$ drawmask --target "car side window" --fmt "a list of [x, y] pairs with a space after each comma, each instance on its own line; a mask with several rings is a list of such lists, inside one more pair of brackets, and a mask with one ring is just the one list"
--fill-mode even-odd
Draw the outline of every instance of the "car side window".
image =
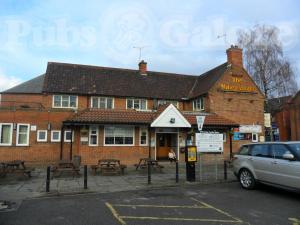
[[249, 155], [249, 147], [247, 146], [243, 146], [240, 148], [239, 155]]
[[278, 159], [283, 159], [283, 155], [287, 153], [292, 153], [286, 148], [287, 147], [281, 144], [275, 144], [273, 145], [272, 146], [272, 157]]
[[269, 150], [268, 145], [253, 145], [251, 149], [251, 154], [252, 156], [261, 157], [271, 157], [269, 153]]

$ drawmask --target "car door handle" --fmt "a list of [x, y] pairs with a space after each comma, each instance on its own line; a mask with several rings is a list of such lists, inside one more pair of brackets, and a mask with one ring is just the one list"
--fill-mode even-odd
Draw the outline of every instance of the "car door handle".
[[272, 164], [278, 164], [277, 161], [272, 161]]

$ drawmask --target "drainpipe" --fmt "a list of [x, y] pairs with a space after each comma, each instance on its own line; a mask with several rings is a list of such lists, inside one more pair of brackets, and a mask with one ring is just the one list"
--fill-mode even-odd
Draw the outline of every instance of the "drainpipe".
[[72, 159], [72, 154], [73, 140], [73, 129], [71, 126], [71, 137], [70, 150], [70, 156], [69, 157], [71, 161]]

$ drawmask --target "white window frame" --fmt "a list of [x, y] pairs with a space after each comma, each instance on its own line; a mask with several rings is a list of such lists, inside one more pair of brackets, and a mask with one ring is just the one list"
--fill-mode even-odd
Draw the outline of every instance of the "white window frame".
[[[17, 128], [16, 139], [16, 146], [29, 146], [29, 142], [30, 138], [29, 135], [30, 137], [30, 124], [17, 124]], [[20, 144], [19, 141], [19, 127], [21, 126], [27, 126], [28, 130], [27, 128], [27, 136], [26, 143], [24, 144]]]
[[[103, 142], [103, 146], [121, 146], [119, 147], [126, 146], [124, 147], [129, 146], [135, 146], [135, 127], [133, 126], [128, 126], [124, 125], [126, 126], [119, 125], [121, 126], [107, 125], [109, 126], [105, 126], [104, 129]], [[117, 127], [132, 128], [133, 132], [133, 143], [131, 144], [107, 144], [105, 143], [106, 133], [106, 128], [108, 127]]]
[[[73, 142], [72, 143], [75, 141], [74, 140], [74, 129], [73, 131], [71, 130], [65, 130], [64, 133], [64, 142], [69, 143]], [[67, 132], [72, 132], [72, 135], [71, 140], [68, 140], [66, 139], [67, 135], [66, 136]]]
[[[77, 109], [78, 107], [78, 96], [76, 95], [53, 95], [52, 102], [52, 108], [64, 108]], [[62, 96], [68, 96], [69, 100], [68, 101], [68, 106], [66, 107], [62, 106]], [[76, 105], [75, 107], [71, 107], [70, 104], [70, 98], [71, 96], [75, 96], [76, 98]], [[61, 102], [60, 106], [55, 106], [55, 101], [54, 103], [55, 96], [60, 96], [61, 98]]]
[[258, 142], [258, 133], [252, 133], [252, 139], [251, 137], [253, 143], [254, 141], [255, 143]]
[[[148, 128], [147, 127], [140, 127], [139, 132], [139, 145], [142, 146], [148, 146], [148, 138], [149, 140], [148, 135], [149, 137]], [[146, 131], [146, 144], [142, 144], [141, 141], [142, 131]]]
[[[204, 101], [205, 101], [204, 97], [199, 97], [197, 98], [192, 101], [193, 107], [193, 111], [204, 111], [204, 107], [205, 109], [204, 105]], [[195, 107], [195, 102], [201, 100], [202, 98], [202, 105], [200, 109], [196, 108]]]
[[[139, 111], [147, 111], [148, 109], [148, 100], [143, 98], [126, 98], [126, 109], [133, 109]], [[141, 100], [145, 100], [146, 102], [146, 109], [141, 109]], [[133, 108], [128, 108], [127, 100], [128, 102], [128, 100], [132, 100], [133, 102]], [[134, 108], [134, 100], [138, 100], [139, 102], [139, 108], [137, 109]]]
[[[92, 95], [90, 104], [91, 108], [104, 109], [109, 109], [111, 108], [107, 108], [107, 99], [110, 98], [112, 99], [112, 108], [110, 109], [114, 109], [114, 98], [112, 97], [106, 97], [102, 96], [104, 97], [98, 96], [93, 96]], [[100, 102], [100, 98], [105, 98], [105, 108], [100, 108]], [[96, 98], [97, 98], [98, 101], [98, 105], [99, 107], [94, 107], [93, 104], [93, 99]]]
[[223, 132], [223, 142], [225, 143], [227, 140], [227, 132]]
[[[166, 104], [170, 104], [169, 103], [174, 105], [174, 106], [178, 108], [178, 106], [179, 102], [174, 100], [173, 102], [173, 100], [159, 99], [157, 101], [157, 106]], [[172, 103], [176, 102], [176, 104], [175, 105]], [[163, 104], [160, 104], [161, 103]]]
[[[98, 146], [99, 144], [99, 127], [94, 125], [90, 125], [92, 126], [89, 126], [89, 146]], [[96, 128], [96, 144], [92, 144], [91, 141], [92, 131], [93, 129], [91, 128]]]
[[[59, 130], [52, 130], [51, 133], [51, 142], [60, 142], [61, 140], [61, 131]], [[53, 134], [54, 132], [58, 132], [59, 136], [59, 139], [53, 139]]]
[[[37, 142], [47, 142], [47, 138], [48, 132], [47, 130], [38, 130], [37, 133]], [[41, 132], [45, 132], [45, 139], [41, 139], [40, 140], [39, 135]]]
[[2, 126], [5, 125], [9, 125], [11, 129], [10, 130], [10, 137], [9, 135], [10, 139], [10, 142], [8, 143], [0, 143], [0, 146], [10, 146], [12, 145], [12, 141], [13, 127], [13, 123], [0, 123], [0, 139], [2, 135], [1, 131], [2, 133]]

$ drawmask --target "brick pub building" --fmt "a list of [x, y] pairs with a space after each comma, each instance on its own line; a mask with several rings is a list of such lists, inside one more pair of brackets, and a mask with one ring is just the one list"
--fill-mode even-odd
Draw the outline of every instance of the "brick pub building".
[[29, 163], [47, 163], [80, 155], [83, 163], [94, 164], [101, 158], [113, 158], [120, 159], [123, 163], [134, 164], [141, 158], [148, 157], [149, 151], [152, 158], [160, 160], [166, 159], [169, 151], [172, 147], [177, 154], [180, 161], [184, 161], [184, 155], [181, 150], [185, 147], [187, 140], [195, 143], [195, 135], [197, 131], [196, 115], [206, 115], [203, 130], [224, 133], [224, 158], [228, 158], [230, 154], [230, 145], [235, 152], [241, 144], [255, 141], [263, 140], [264, 97], [243, 67], [242, 58], [242, 50], [235, 46], [227, 49], [227, 62], [199, 76], [195, 76], [147, 71], [147, 62], [141, 61], [138, 70], [123, 69], [49, 62], [44, 74], [1, 93], [0, 118], [0, 161], [6, 161], [18, 159], [24, 160]]

